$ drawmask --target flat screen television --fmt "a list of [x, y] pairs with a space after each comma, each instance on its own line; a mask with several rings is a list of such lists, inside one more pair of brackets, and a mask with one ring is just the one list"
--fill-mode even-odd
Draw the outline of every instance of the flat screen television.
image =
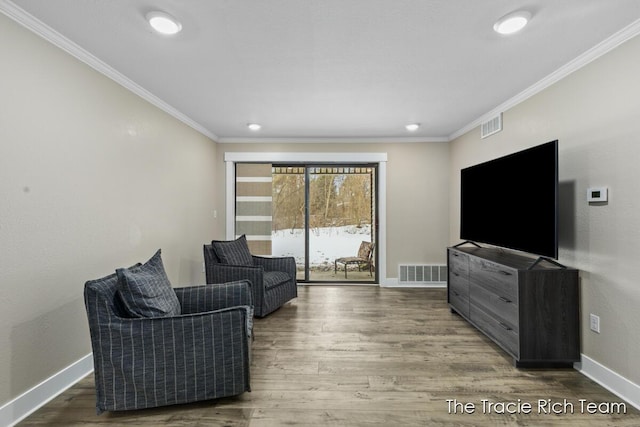
[[473, 166], [461, 169], [461, 183], [460, 236], [462, 240], [488, 244], [521, 251], [554, 259], [558, 259], [558, 141], [556, 140]]

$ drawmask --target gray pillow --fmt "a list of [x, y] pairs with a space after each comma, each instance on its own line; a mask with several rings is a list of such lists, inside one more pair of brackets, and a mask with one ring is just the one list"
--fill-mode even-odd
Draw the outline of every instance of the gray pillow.
[[161, 257], [161, 250], [159, 249], [150, 260], [141, 266], [130, 269], [117, 269], [116, 273], [118, 277], [118, 292], [127, 312], [135, 317], [163, 317], [181, 315], [181, 308], [179, 302], [164, 269]]
[[244, 234], [237, 239], [232, 241], [212, 241], [212, 246], [216, 255], [223, 264], [250, 266], [254, 264], [253, 259], [249, 250], [246, 238]]

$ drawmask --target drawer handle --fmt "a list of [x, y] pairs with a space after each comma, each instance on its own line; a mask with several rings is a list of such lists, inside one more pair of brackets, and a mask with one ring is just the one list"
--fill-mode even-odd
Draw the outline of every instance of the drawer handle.
[[505, 303], [511, 303], [512, 301], [507, 298], [503, 297], [504, 296], [499, 296], [498, 299]]
[[513, 274], [511, 273], [506, 271], [501, 270], [499, 271], [502, 275], [509, 276]]
[[504, 329], [511, 332], [512, 328], [505, 324], [501, 322], [499, 322], [499, 325]]
[[453, 275], [457, 277], [459, 277], [459, 274], [454, 272], [452, 272]]
[[452, 291], [455, 296], [459, 296], [459, 293], [456, 291], [454, 290]]

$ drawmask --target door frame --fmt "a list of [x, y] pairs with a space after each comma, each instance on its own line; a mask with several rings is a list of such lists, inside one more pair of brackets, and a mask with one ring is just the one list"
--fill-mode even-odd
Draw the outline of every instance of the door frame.
[[379, 273], [378, 278], [379, 285], [385, 285], [387, 280], [386, 267], [386, 173], [387, 153], [302, 153], [284, 152], [280, 153], [274, 152], [225, 152], [224, 159], [226, 168], [225, 173], [225, 208], [226, 218], [225, 227], [227, 240], [232, 240], [236, 238], [235, 233], [235, 163], [313, 163], [336, 164], [377, 164], [378, 194], [378, 242], [377, 247], [378, 263], [377, 268]]

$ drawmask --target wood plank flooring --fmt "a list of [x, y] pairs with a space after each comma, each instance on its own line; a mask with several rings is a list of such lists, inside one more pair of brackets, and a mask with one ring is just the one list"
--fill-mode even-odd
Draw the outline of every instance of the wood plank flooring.
[[[96, 415], [93, 376], [87, 377], [23, 421], [19, 426], [88, 426], [107, 425], [130, 426], [278, 426], [286, 425], [383, 426], [508, 426], [640, 426], [640, 412], [574, 370], [518, 370], [501, 349], [448, 309], [445, 289], [393, 289], [368, 286], [316, 286], [300, 286], [298, 298], [264, 319], [256, 319], [251, 378], [252, 392], [233, 398], [153, 409]], [[588, 413], [587, 403], [600, 404], [598, 413]], [[460, 413], [464, 405], [475, 405], [474, 413]], [[538, 399], [547, 402], [547, 413], [538, 409]], [[450, 408], [448, 401], [456, 400], [459, 405]], [[532, 406], [530, 413], [526, 413], [526, 403]], [[501, 404], [513, 406], [502, 411]]]

